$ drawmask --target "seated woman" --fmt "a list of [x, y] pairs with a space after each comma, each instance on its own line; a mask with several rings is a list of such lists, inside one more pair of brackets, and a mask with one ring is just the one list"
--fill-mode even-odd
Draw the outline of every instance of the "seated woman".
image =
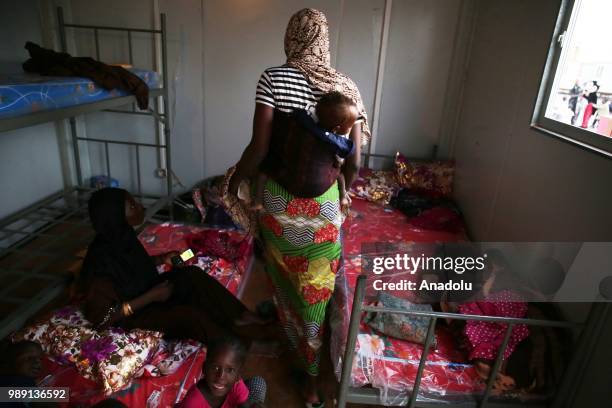
[[160, 275], [155, 265], [170, 261], [170, 255], [150, 257], [138, 239], [133, 227], [142, 223], [144, 219], [144, 209], [126, 190], [115, 188], [104, 188], [93, 193], [89, 201], [89, 213], [96, 235], [89, 248], [82, 268], [80, 286], [85, 295], [83, 311], [87, 319], [96, 326], [103, 327], [110, 325], [120, 326], [128, 329], [137, 328], [160, 331], [172, 338], [190, 338], [205, 342], [211, 337], [233, 333], [239, 336], [245, 333], [262, 332], [248, 327], [263, 322], [228, 291], [221, 284], [197, 267], [181, 267]]

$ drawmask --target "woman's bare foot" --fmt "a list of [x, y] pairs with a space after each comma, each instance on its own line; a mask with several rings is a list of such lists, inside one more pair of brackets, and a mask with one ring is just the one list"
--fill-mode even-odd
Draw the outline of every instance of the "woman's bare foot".
[[317, 384], [318, 376], [306, 375], [306, 381], [304, 381], [301, 392], [305, 403], [310, 404], [314, 407], [319, 406], [325, 401], [321, 399]]
[[515, 380], [511, 377], [501, 373], [498, 373], [495, 381], [493, 385], [493, 390], [497, 391], [497, 392], [501, 393], [513, 390], [516, 388]]
[[[516, 384], [513, 378], [502, 373], [498, 371], [495, 381], [493, 385], [493, 390], [497, 393], [501, 393], [512, 390], [516, 388]], [[491, 365], [483, 360], [477, 360], [474, 364], [476, 371], [480, 377], [484, 380], [488, 380], [491, 370]]]
[[491, 369], [491, 368], [490, 364], [482, 360], [476, 360], [474, 363], [474, 367], [477, 373], [483, 380], [487, 380], [489, 376]]

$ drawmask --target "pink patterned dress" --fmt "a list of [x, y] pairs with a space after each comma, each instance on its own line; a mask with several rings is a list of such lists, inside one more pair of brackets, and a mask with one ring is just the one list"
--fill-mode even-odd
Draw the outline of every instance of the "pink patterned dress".
[[[467, 339], [469, 347], [469, 356], [470, 360], [474, 359], [495, 360], [502, 343], [508, 325], [499, 323], [479, 321], [467, 321], [464, 330], [464, 334]], [[518, 318], [525, 318], [529, 306], [518, 296], [510, 291], [504, 290], [488, 296], [485, 301], [481, 301], [463, 304], [459, 306], [459, 313], [464, 314]], [[529, 330], [526, 324], [516, 324], [512, 329], [511, 335], [503, 356], [504, 360], [510, 356], [518, 344], [529, 336]]]

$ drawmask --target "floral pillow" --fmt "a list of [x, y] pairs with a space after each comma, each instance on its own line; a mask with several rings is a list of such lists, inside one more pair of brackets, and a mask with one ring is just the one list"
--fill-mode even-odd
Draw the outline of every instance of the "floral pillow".
[[203, 344], [194, 340], [173, 340], [169, 341], [162, 339], [159, 344], [157, 351], [144, 368], [143, 375], [150, 377], [156, 377], [170, 375], [176, 372], [189, 357], [198, 352], [203, 348]]
[[[426, 339], [430, 318], [398, 314], [370, 312], [365, 316], [365, 321], [370, 327], [379, 332], [388, 336], [409, 341], [416, 343], [424, 344]], [[433, 311], [431, 305], [427, 304], [418, 304], [396, 297], [384, 292], [379, 292], [377, 306], [404, 310], [423, 311]], [[435, 345], [435, 336], [433, 344]]]
[[45, 353], [50, 355], [60, 363], [69, 363], [74, 364], [81, 375], [100, 384], [108, 395], [125, 388], [149, 360], [158, 347], [162, 336], [159, 332], [137, 329], [128, 331], [118, 328], [111, 328], [98, 332], [92, 329], [91, 325], [77, 308], [69, 307], [56, 312], [48, 321], [28, 327], [12, 336], [12, 341], [28, 340], [40, 343]]
[[395, 196], [399, 190], [399, 186], [392, 171], [375, 170], [363, 168], [359, 170], [359, 176], [352, 185], [350, 191], [350, 195], [385, 205], [389, 204], [391, 198]]
[[452, 193], [455, 166], [453, 161], [441, 161], [419, 162], [411, 161], [397, 151], [395, 159], [395, 175], [399, 184], [402, 188], [422, 189], [434, 192], [446, 197]]

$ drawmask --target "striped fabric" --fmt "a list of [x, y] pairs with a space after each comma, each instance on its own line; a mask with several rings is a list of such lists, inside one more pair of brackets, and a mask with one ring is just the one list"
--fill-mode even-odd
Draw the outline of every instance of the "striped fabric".
[[308, 82], [300, 71], [297, 69], [286, 66], [279, 66], [266, 69], [261, 76], [257, 86], [256, 97], [256, 103], [264, 104], [288, 113], [296, 109], [305, 109], [309, 105], [313, 105], [322, 96], [323, 92], [317, 89]]

